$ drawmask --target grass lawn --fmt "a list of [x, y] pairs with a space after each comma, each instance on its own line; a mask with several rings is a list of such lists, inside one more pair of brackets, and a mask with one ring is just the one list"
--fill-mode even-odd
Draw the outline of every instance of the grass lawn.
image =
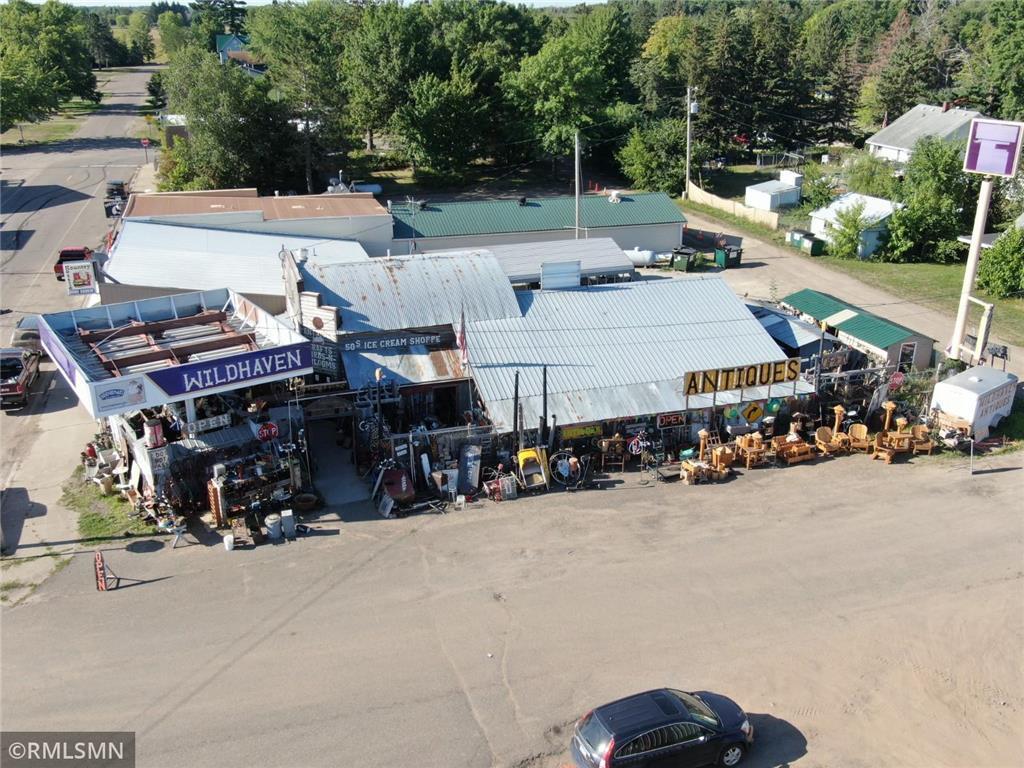
[[[947, 265], [926, 263], [916, 264], [905, 264], [839, 259], [828, 255], [814, 258], [818, 262], [870, 285], [878, 286], [904, 299], [955, 315], [958, 305], [964, 270], [964, 264]], [[997, 299], [975, 289], [974, 296], [995, 305], [993, 324], [995, 334], [1014, 345], [1024, 345], [1024, 299]], [[688, 201], [678, 201], [684, 213], [688, 210], [721, 223], [724, 228], [753, 236], [785, 248], [785, 229], [773, 230], [715, 209]], [[973, 305], [971, 319], [975, 321], [981, 310]], [[878, 308], [878, 314], [885, 315], [884, 308]], [[800, 252], [802, 258], [813, 258]]]
[[[10, 149], [61, 141], [71, 137], [80, 125], [83, 119], [99, 108], [101, 104], [76, 98], [61, 104], [58, 113], [43, 121], [16, 126], [0, 134], [0, 149]], [[104, 87], [111, 77], [110, 72], [98, 72], [97, 77], [97, 89], [102, 93]]]
[[769, 167], [759, 168], [755, 164], [730, 166], [724, 169], [713, 171], [703, 176], [703, 188], [708, 192], [724, 198], [742, 200], [745, 196], [745, 190], [747, 186], [778, 179], [778, 169]]
[[158, 533], [157, 528], [129, 515], [131, 508], [128, 502], [122, 501], [119, 495], [103, 496], [95, 482], [85, 480], [83, 471], [80, 466], [64, 486], [60, 503], [69, 509], [78, 513], [78, 529], [82, 544], [114, 538], [138, 535], [153, 535]]

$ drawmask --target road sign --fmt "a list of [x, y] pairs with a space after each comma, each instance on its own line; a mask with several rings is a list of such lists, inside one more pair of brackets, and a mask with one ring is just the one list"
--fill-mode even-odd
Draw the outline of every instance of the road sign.
[[761, 419], [763, 415], [763, 410], [758, 403], [752, 402], [742, 408], [741, 414], [748, 423], [753, 423]]
[[73, 295], [93, 294], [100, 293], [96, 279], [93, 261], [75, 261], [73, 262], [64, 262], [62, 266], [68, 294]]
[[905, 381], [905, 377], [903, 373], [897, 370], [891, 377], [889, 381], [889, 389], [898, 389], [903, 385]]
[[279, 433], [279, 430], [276, 424], [272, 422], [265, 422], [259, 426], [257, 436], [260, 441], [264, 442], [268, 442], [278, 437]]
[[144, 148], [150, 146], [150, 140], [147, 138], [142, 138], [141, 140], [141, 144]]
[[1024, 123], [977, 118], [972, 119], [963, 169], [967, 172], [1008, 177], [1012, 177], [1016, 174], [1024, 138]]

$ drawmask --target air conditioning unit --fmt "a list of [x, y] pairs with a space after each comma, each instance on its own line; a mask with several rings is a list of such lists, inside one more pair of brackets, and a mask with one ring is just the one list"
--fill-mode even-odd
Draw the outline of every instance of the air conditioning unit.
[[621, 202], [621, 192], [617, 190], [611, 190], [608, 194], [608, 203], [617, 203]]

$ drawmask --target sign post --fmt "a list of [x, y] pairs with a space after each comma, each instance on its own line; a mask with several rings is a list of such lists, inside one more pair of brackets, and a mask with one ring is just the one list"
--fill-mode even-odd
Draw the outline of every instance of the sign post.
[[993, 176], [1012, 177], [1016, 174], [1024, 138], [1024, 123], [975, 118], [971, 124], [963, 168], [965, 172], [983, 174], [958, 310], [953, 333], [946, 355], [951, 359], [960, 359], [962, 343], [966, 327], [968, 311], [981, 252], [981, 245], [993, 189]]
[[141, 138], [141, 146], [143, 147], [145, 155], [145, 161], [148, 166], [148, 148], [150, 144], [150, 140], [147, 138]]

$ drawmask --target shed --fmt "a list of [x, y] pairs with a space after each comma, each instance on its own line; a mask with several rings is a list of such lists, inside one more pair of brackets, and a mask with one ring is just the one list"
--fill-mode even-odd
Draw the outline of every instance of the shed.
[[975, 440], [983, 440], [988, 436], [990, 429], [996, 426], [1001, 419], [1010, 414], [1016, 394], [1018, 379], [1014, 374], [983, 366], [975, 366], [935, 385], [930, 408], [940, 410], [946, 415], [971, 424]]
[[930, 366], [934, 344], [933, 339], [827, 294], [809, 289], [804, 289], [784, 297], [781, 302], [785, 306], [797, 311], [803, 317], [823, 326], [843, 343], [866, 354], [880, 363], [905, 368], [925, 369]]
[[769, 211], [775, 211], [787, 206], [798, 205], [801, 197], [801, 190], [799, 186], [779, 180], [773, 180], [746, 187], [745, 196], [745, 205], [752, 208]]
[[812, 234], [831, 244], [834, 231], [838, 225], [839, 215], [859, 205], [864, 206], [861, 215], [864, 227], [861, 233], [858, 257], [867, 258], [879, 248], [888, 229], [888, 221], [892, 214], [904, 205], [884, 199], [852, 192], [841, 195], [833, 200], [828, 206], [814, 210], [810, 214]]
[[981, 112], [956, 108], [950, 108], [948, 104], [941, 106], [918, 104], [866, 140], [865, 145], [871, 154], [899, 163], [906, 163], [911, 158], [914, 147], [919, 140], [926, 137], [933, 137], [945, 141], [966, 140], [972, 119], [983, 116]]

